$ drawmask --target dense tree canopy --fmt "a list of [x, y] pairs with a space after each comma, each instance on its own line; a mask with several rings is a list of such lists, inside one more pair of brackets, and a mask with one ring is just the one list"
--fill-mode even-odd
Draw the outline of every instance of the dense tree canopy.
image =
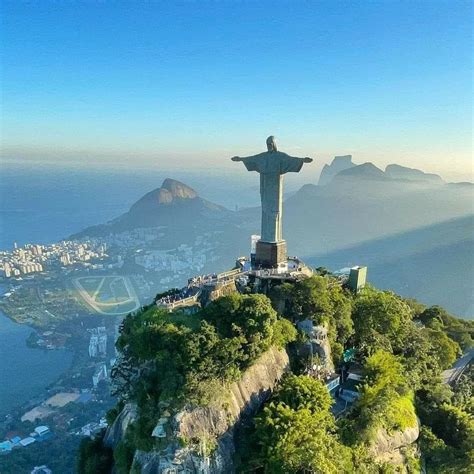
[[328, 329], [328, 335], [331, 346], [333, 358], [337, 364], [341, 359], [344, 347], [354, 331], [351, 314], [353, 301], [352, 294], [340, 286], [333, 277], [317, 275], [311, 277], [295, 283], [284, 283], [272, 289], [270, 296], [276, 308], [280, 311], [290, 320], [295, 322], [308, 319], [317, 324], [325, 325]]
[[[296, 330], [291, 323], [278, 317], [269, 299], [262, 295], [247, 295], [233, 294], [214, 301], [205, 309], [195, 314], [168, 313], [155, 307], [126, 318], [117, 344], [123, 354], [122, 366], [141, 366], [140, 374], [125, 381], [119, 389], [119, 395], [137, 401], [139, 417], [134, 426], [134, 444], [144, 450], [153, 448], [153, 441], [150, 435], [162, 411], [162, 403], [180, 406], [186, 403], [207, 404], [223, 392], [223, 386], [238, 379], [242, 371], [255, 361], [260, 355], [272, 346], [282, 347], [296, 338]], [[117, 374], [125, 372], [118, 367]]]
[[466, 350], [470, 348], [474, 347], [474, 321], [470, 320], [462, 320], [454, 317], [441, 307], [437, 306], [433, 306], [426, 309], [417, 316], [417, 320], [423, 323], [425, 326], [434, 330], [443, 331], [453, 340], [459, 344], [462, 350]]
[[322, 383], [307, 376], [289, 376], [283, 380], [281, 386], [275, 393], [270, 402], [256, 420], [256, 439], [259, 449], [255, 457], [254, 464], [262, 466], [265, 472], [272, 473], [305, 472], [337, 473], [342, 472], [351, 472], [351, 457], [350, 450], [341, 444], [335, 434], [335, 421], [329, 410], [332, 403], [330, 395]]
[[105, 447], [102, 443], [102, 436], [97, 436], [95, 439], [85, 438], [81, 440], [78, 459], [77, 468], [78, 474], [88, 474], [105, 473], [111, 470], [113, 462], [113, 453], [111, 448]]
[[349, 438], [356, 442], [360, 440], [370, 444], [378, 430], [382, 428], [389, 432], [401, 430], [415, 426], [417, 422], [413, 402], [413, 395], [408, 386], [403, 374], [404, 370], [402, 363], [393, 355], [385, 351], [379, 349], [366, 359], [364, 366], [364, 381], [360, 389], [360, 398], [355, 404], [351, 416], [351, 420]]
[[306, 319], [311, 319], [317, 323], [322, 323], [331, 315], [332, 309], [328, 289], [328, 279], [320, 276], [314, 276], [292, 284], [290, 283], [284, 283], [277, 289], [279, 298], [285, 299], [285, 314], [291, 319], [295, 321]]
[[388, 350], [392, 352], [402, 350], [404, 340], [409, 330], [409, 324], [412, 318], [412, 313], [410, 308], [406, 302], [392, 292], [382, 291], [376, 290], [372, 288], [365, 288], [356, 299], [352, 316], [354, 324], [355, 336], [355, 340], [357, 345], [363, 353], [370, 354], [379, 349]]
[[[272, 346], [283, 347], [297, 338], [297, 332], [293, 323], [308, 319], [326, 326], [334, 360], [338, 366], [344, 349], [353, 348], [357, 363], [362, 366], [364, 379], [359, 388], [361, 397], [337, 424], [331, 412], [332, 399], [323, 383], [305, 375], [286, 375], [247, 432], [245, 470], [278, 473], [385, 472], [383, 466], [370, 458], [368, 448], [381, 428], [389, 433], [414, 426], [418, 415], [423, 425], [421, 447], [431, 472], [465, 472], [473, 458], [472, 379], [464, 377], [453, 390], [440, 383], [441, 372], [450, 366], [462, 351], [472, 346], [474, 323], [458, 320], [439, 307], [427, 308], [413, 300], [405, 300], [391, 292], [368, 287], [355, 295], [346, 290], [326, 271], [321, 271], [314, 276], [294, 283], [284, 283], [269, 290], [271, 299], [259, 294], [234, 294], [220, 298], [196, 314], [168, 313], [153, 307], [125, 319], [118, 344], [124, 358], [116, 374], [127, 374], [127, 367], [140, 367], [139, 372], [130, 370], [120, 391], [121, 395], [137, 402], [139, 417], [127, 432], [127, 437], [115, 454], [126, 467], [134, 446], [147, 451], [155, 446], [150, 434], [163, 411], [163, 403], [179, 408], [186, 404], [206, 405], [222, 392], [225, 385], [238, 379], [243, 371]], [[306, 336], [301, 331], [298, 337], [303, 341]], [[298, 358], [298, 350], [291, 351]]]

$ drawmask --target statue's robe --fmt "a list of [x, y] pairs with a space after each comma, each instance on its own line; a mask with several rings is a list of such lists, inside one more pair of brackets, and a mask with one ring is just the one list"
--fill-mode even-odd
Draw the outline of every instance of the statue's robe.
[[281, 152], [264, 152], [253, 156], [241, 158], [248, 171], [257, 171], [260, 175], [260, 189], [262, 209], [262, 223], [261, 227], [262, 231], [261, 240], [265, 242], [278, 242], [282, 240], [282, 203], [283, 175], [288, 172], [299, 172], [303, 166], [304, 158], [293, 157]]

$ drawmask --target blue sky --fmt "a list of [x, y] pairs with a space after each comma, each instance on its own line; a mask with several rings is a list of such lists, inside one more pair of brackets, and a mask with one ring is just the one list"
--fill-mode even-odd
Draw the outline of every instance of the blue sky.
[[353, 153], [355, 161], [373, 161], [380, 166], [394, 162], [438, 172], [456, 179], [472, 179], [472, 10], [471, 1], [274, 1], [166, 2], [58, 1], [24, 2], [3, 2], [2, 117], [3, 156], [11, 160], [42, 159], [65, 163], [71, 160], [106, 164], [129, 158], [158, 165], [220, 166], [230, 156], [261, 151], [267, 134], [275, 134], [285, 152], [316, 157], [321, 164], [337, 154]]

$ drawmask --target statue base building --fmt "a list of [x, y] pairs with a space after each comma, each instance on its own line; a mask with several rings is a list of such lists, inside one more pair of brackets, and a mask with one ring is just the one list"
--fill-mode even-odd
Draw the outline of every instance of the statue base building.
[[255, 266], [265, 268], [277, 268], [281, 264], [285, 264], [287, 261], [287, 250], [286, 241], [282, 240], [278, 242], [266, 242], [259, 240], [256, 244]]

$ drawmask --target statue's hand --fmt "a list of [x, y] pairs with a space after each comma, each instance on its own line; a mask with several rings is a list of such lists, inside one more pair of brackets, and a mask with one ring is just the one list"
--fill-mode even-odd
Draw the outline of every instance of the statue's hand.
[[310, 163], [314, 160], [312, 158], [306, 157], [304, 159], [303, 157], [303, 162], [306, 163]]
[[237, 161], [235, 162], [241, 161], [243, 160], [239, 157], [237, 156], [235, 156], [230, 159], [233, 161]]

